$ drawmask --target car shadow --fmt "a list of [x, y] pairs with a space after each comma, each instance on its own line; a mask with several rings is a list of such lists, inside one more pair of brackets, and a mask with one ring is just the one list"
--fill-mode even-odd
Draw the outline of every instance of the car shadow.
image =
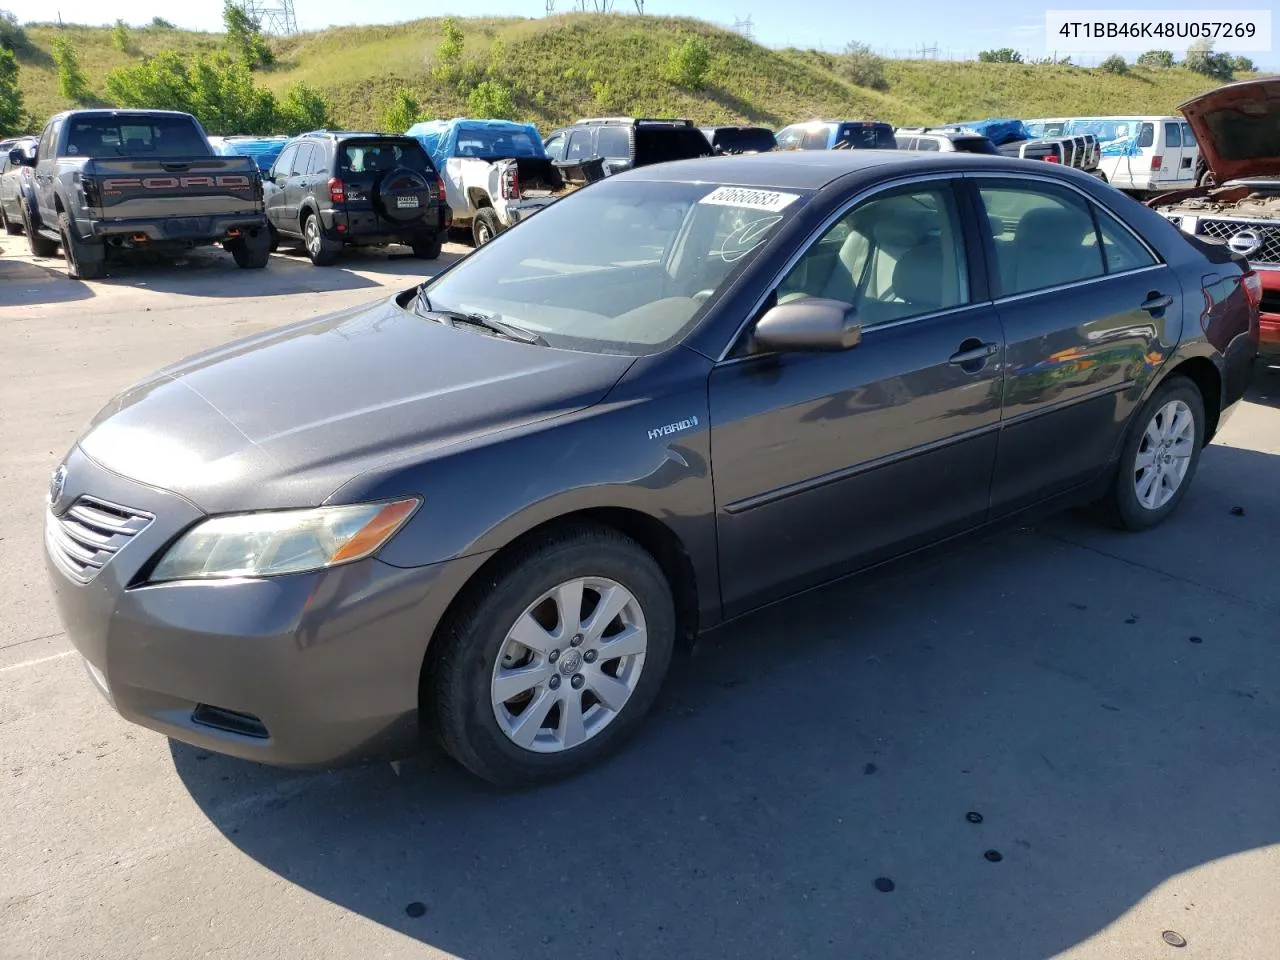
[[[1280, 457], [1214, 446], [1174, 520], [1139, 537], [1103, 530], [1071, 514], [930, 554], [879, 575], [810, 594], [723, 628], [676, 664], [660, 702], [634, 741], [612, 760], [560, 784], [518, 793], [490, 789], [435, 752], [405, 763], [322, 773], [284, 772], [173, 744], [176, 771], [206, 816], [240, 852], [307, 891], [449, 954], [490, 958], [701, 956], [1022, 960], [1054, 955], [1097, 934], [1170, 878], [1212, 861], [1280, 842], [1280, 770], [1270, 758], [1280, 729], [1280, 649], [1273, 641], [1280, 600], [1244, 568], [1280, 531]], [[1201, 914], [1179, 907], [1167, 924], [1213, 955], [1229, 953], [1195, 938]], [[1201, 586], [1197, 563], [1224, 566], [1219, 544], [1229, 540], [1243, 558]], [[1233, 910], [1225, 889], [1219, 903], [1195, 902], [1202, 913]], [[1228, 512], [1242, 498], [1251, 502], [1247, 517]], [[1147, 933], [1155, 955], [1162, 926]]]
[[1246, 397], [1251, 402], [1274, 408], [1280, 408], [1280, 359], [1269, 363], [1260, 360], [1255, 369]]
[[0, 307], [21, 306], [79, 301], [91, 298], [95, 295], [89, 284], [67, 277], [61, 260], [34, 261], [0, 258]]

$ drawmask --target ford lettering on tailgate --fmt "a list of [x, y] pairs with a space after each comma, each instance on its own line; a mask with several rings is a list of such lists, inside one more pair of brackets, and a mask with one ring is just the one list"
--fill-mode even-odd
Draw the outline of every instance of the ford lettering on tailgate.
[[145, 177], [116, 177], [103, 179], [103, 193], [110, 195], [118, 195], [129, 189], [135, 189], [165, 191], [180, 189], [205, 188], [217, 188], [229, 190], [242, 190], [250, 188], [253, 182], [251, 177], [243, 175], [197, 175], [187, 176], [160, 175]]

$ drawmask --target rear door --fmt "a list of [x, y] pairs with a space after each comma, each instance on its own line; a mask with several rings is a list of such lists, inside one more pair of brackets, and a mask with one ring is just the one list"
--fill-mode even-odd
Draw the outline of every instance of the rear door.
[[1160, 123], [1161, 135], [1157, 140], [1155, 155], [1162, 157], [1158, 170], [1153, 170], [1153, 181], [1163, 188], [1169, 187], [1186, 178], [1182, 171], [1183, 148], [1182, 137], [1182, 125], [1179, 121], [1165, 120]]
[[1100, 474], [1147, 383], [1179, 337], [1183, 303], [1180, 281], [1133, 232], [1089, 198], [1062, 183], [1038, 177], [973, 175], [967, 178], [976, 193], [986, 240], [993, 293], [1007, 343], [1003, 373], [1002, 427], [992, 489], [992, 519], [1078, 486]]
[[287, 223], [295, 223], [299, 221], [301, 204], [306, 195], [306, 183], [309, 177], [310, 164], [316, 145], [310, 142], [301, 142], [283, 184], [284, 198], [284, 207], [282, 215]]
[[1183, 152], [1182, 161], [1180, 168], [1179, 180], [1194, 185], [1194, 180], [1200, 153], [1194, 134], [1189, 124], [1184, 121], [1180, 122]]

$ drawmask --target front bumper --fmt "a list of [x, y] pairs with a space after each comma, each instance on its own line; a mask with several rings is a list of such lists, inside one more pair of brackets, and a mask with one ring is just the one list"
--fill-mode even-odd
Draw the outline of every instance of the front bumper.
[[148, 219], [95, 220], [81, 221], [82, 234], [116, 245], [144, 248], [170, 246], [188, 247], [214, 243], [228, 239], [236, 230], [241, 234], [250, 234], [267, 229], [266, 217], [261, 214], [226, 215]]
[[[142, 584], [137, 575], [158, 552], [204, 514], [175, 494], [140, 485], [102, 469], [76, 448], [68, 458], [65, 491], [46, 513], [45, 559], [58, 613], [72, 642], [88, 663], [90, 676], [122, 717], [181, 741], [247, 759], [292, 767], [324, 767], [409, 755], [419, 747], [418, 684], [427, 644], [450, 599], [484, 558], [468, 558], [412, 569], [397, 568], [373, 558], [315, 573], [270, 578]], [[154, 517], [84, 583], [58, 546], [58, 519], [84, 495]]]

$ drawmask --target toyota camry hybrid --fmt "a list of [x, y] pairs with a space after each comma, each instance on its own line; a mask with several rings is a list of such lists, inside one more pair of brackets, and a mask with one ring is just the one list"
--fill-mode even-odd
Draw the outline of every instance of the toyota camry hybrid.
[[867, 151], [816, 151], [678, 161], [620, 173], [564, 198], [422, 284], [380, 302], [278, 329], [186, 359], [129, 388], [98, 414], [59, 466], [49, 490], [44, 549], [59, 613], [95, 684], [124, 717], [182, 741], [256, 761], [306, 767], [409, 755], [430, 734], [473, 773], [499, 784], [526, 784], [566, 774], [615, 749], [651, 708], [677, 645], [763, 605], [967, 532], [1038, 512], [1091, 502], [1124, 529], [1141, 530], [1166, 520], [1189, 488], [1201, 451], [1243, 394], [1258, 344], [1259, 279], [1237, 254], [1186, 235], [1157, 213], [1083, 173], [1022, 159]]

